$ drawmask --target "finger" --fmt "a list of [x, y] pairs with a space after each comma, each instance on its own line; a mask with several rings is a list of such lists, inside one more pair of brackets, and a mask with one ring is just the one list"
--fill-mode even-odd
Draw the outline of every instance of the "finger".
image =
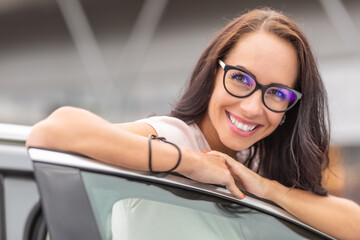
[[238, 189], [242, 190], [241, 191], [245, 190], [245, 188], [241, 182], [240, 180], [235, 179], [235, 183]]
[[206, 153], [209, 155], [213, 155], [212, 156], [218, 157], [218, 159], [222, 159], [225, 163], [228, 161], [234, 160], [232, 161], [238, 162], [231, 157], [226, 154], [216, 151], [211, 151]]
[[241, 163], [231, 158], [226, 158], [225, 161], [225, 163], [231, 172], [232, 174], [237, 176], [243, 174], [245, 174], [249, 169], [246, 167]]
[[226, 188], [237, 198], [242, 199], [246, 198], [245, 194], [242, 193], [236, 185], [234, 180], [232, 180], [228, 185], [227, 183]]
[[226, 165], [230, 170], [231, 168], [231, 172], [234, 177], [239, 178], [243, 172], [247, 170], [247, 169], [244, 165], [239, 162], [231, 157], [223, 153], [217, 151], [211, 150], [213, 151], [208, 150], [210, 151], [206, 151], [206, 154], [217, 156], [224, 160]]
[[224, 157], [228, 155], [225, 154], [214, 150], [208, 150], [204, 151], [204, 153], [211, 155], [223, 157], [226, 158]]
[[234, 167], [236, 167], [239, 162], [233, 158], [229, 156], [228, 155], [221, 152], [215, 151], [207, 151], [206, 153], [210, 155], [217, 156], [222, 158], [225, 159], [226, 163], [228, 163], [227, 165]]
[[228, 158], [225, 158], [227, 165], [234, 168], [239, 167], [239, 165], [243, 165], [241, 163], [230, 157], [226, 157]]

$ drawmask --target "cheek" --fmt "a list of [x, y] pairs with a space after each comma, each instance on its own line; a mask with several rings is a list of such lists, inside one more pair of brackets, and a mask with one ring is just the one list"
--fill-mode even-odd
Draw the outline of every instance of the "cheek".
[[222, 106], [221, 95], [216, 91], [215, 90], [212, 94], [210, 99], [208, 108], [209, 116], [212, 122], [216, 121], [217, 120], [217, 116], [219, 116], [219, 112]]
[[237, 102], [238, 100], [230, 95], [225, 89], [223, 85], [223, 74], [222, 72], [217, 74], [216, 79], [214, 85], [214, 87], [211, 98], [214, 104], [220, 106], [222, 106], [232, 104]]
[[280, 123], [284, 115], [285, 114], [276, 113], [272, 112], [271, 113], [268, 109], [267, 118], [271, 126], [271, 128], [275, 129]]
[[221, 78], [219, 74], [217, 74], [216, 79], [214, 84], [214, 88], [210, 98], [209, 105], [209, 111], [212, 112], [216, 109], [217, 106], [222, 105], [222, 100], [224, 96], [224, 90], [223, 92], [222, 82]]
[[222, 112], [225, 112], [225, 109], [237, 103], [237, 99], [229, 95], [225, 90], [222, 85], [217, 85], [214, 90], [210, 99], [209, 106], [209, 112], [215, 115], [219, 115], [218, 114], [222, 115]]

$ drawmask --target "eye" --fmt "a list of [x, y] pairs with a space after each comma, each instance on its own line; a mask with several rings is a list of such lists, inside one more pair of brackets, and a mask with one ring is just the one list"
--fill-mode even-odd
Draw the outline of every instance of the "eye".
[[289, 96], [287, 93], [288, 90], [280, 88], [276, 89], [277, 88], [270, 88], [269, 90], [268, 88], [267, 94], [277, 101], [281, 101], [288, 100]]
[[253, 82], [249, 76], [241, 72], [233, 72], [231, 75], [231, 80], [236, 81], [238, 85], [239, 84], [249, 86], [249, 87], [253, 85]]

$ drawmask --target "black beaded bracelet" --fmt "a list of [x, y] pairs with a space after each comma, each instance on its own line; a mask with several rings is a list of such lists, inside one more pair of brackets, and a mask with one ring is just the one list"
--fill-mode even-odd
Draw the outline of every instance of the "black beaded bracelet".
[[[157, 174], [155, 175], [163, 174], [163, 176], [165, 176], [175, 170], [180, 164], [182, 155], [181, 156], [181, 151], [179, 147], [175, 144], [166, 140], [166, 138], [162, 137], [154, 136], [156, 135], [151, 134], [148, 139], [149, 145], [149, 169], [152, 174]], [[169, 170], [167, 171], [153, 171], [152, 168], [152, 155], [151, 144], [151, 140], [153, 140], [156, 139], [172, 145], [178, 150], [179, 156], [178, 160], [175, 166]]]

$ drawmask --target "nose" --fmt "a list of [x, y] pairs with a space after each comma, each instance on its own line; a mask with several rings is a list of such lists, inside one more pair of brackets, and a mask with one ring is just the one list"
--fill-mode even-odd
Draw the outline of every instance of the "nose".
[[261, 114], [262, 114], [264, 107], [262, 100], [262, 93], [261, 89], [257, 89], [253, 94], [249, 96], [244, 98], [240, 98], [239, 106], [241, 110], [245, 117], [252, 118], [253, 118]]

